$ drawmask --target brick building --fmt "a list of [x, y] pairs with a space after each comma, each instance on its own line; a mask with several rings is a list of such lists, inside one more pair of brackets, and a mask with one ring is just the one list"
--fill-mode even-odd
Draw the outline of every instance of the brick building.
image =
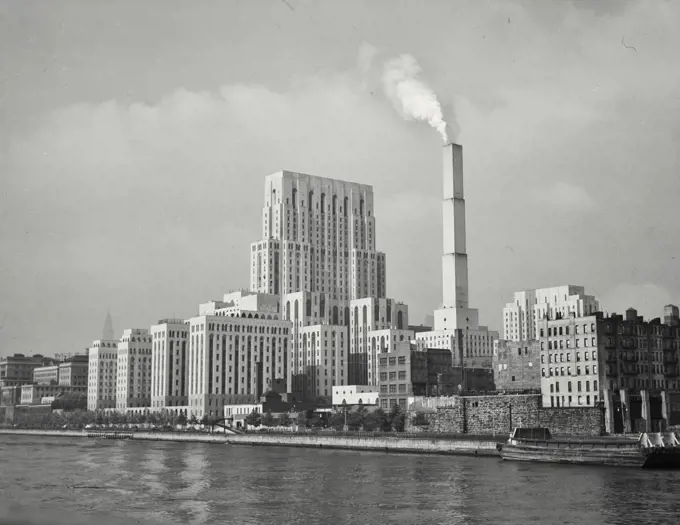
[[632, 308], [627, 310], [625, 316], [613, 314], [607, 317], [600, 313], [578, 318], [574, 316], [542, 320], [539, 330], [541, 361], [541, 387], [544, 405], [557, 407], [595, 406], [602, 401], [606, 406], [608, 427], [611, 431], [658, 429], [666, 425], [680, 424], [680, 412], [672, 408], [669, 395], [680, 391], [680, 326], [673, 324], [672, 304], [665, 309], [672, 314], [664, 317], [672, 322], [666, 325], [658, 318], [646, 321]]
[[407, 409], [407, 400], [409, 396], [447, 395], [458, 390], [452, 363], [451, 351], [447, 349], [433, 349], [417, 350], [416, 346], [406, 342], [396, 344], [394, 351], [389, 353], [380, 355], [378, 366], [379, 374], [380, 408], [387, 409], [397, 404], [403, 409]]
[[498, 391], [516, 391], [541, 390], [540, 341], [515, 341], [497, 340], [494, 346], [493, 365], [495, 385]]

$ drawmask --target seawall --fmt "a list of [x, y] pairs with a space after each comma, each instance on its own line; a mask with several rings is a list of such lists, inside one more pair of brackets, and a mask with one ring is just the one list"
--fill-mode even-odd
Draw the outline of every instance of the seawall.
[[[147, 441], [199, 442], [216, 443], [227, 443], [227, 439], [232, 434], [204, 434], [172, 432], [129, 432], [122, 430], [115, 432], [121, 436], [132, 436], [130, 439], [138, 441], [142, 440]], [[0, 434], [17, 435], [29, 435], [42, 436], [92, 438], [99, 438], [104, 432], [95, 430], [89, 431], [67, 430], [18, 429], [0, 429]], [[105, 432], [108, 434], [113, 434], [113, 432]]]
[[242, 434], [227, 436], [227, 442], [234, 445], [269, 446], [278, 446], [359, 450], [404, 453], [462, 455], [483, 456], [499, 456], [496, 446], [497, 441], [489, 440], [476, 440], [433, 438], [367, 437], [333, 436], [313, 434], [306, 435], [264, 434]]
[[[436, 454], [482, 456], [499, 456], [496, 445], [500, 440], [447, 439], [443, 438], [415, 438], [354, 436], [340, 436], [308, 434], [197, 434], [174, 432], [170, 433], [138, 432], [126, 432], [122, 431], [118, 434], [129, 436], [134, 440], [186, 442], [226, 443], [236, 445], [299, 447], [375, 451], [397, 453]], [[87, 431], [26, 429], [0, 429], [0, 434], [15, 435], [23, 435], [88, 438]], [[97, 431], [90, 431], [89, 435], [94, 437], [102, 433]]]

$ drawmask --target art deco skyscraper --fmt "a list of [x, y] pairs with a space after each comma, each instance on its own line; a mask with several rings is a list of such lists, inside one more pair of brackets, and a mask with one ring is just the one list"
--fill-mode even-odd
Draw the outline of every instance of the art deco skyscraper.
[[[288, 380], [289, 391], [311, 398], [332, 395], [332, 386], [358, 382], [365, 385], [370, 373], [370, 343], [374, 352], [380, 352], [377, 340], [390, 341], [407, 335], [383, 332], [400, 323], [406, 328], [407, 308], [386, 298], [386, 281], [385, 254], [376, 250], [376, 224], [374, 214], [373, 191], [371, 186], [286, 171], [282, 171], [266, 177], [262, 226], [262, 240], [251, 245], [251, 291], [280, 295], [282, 317], [292, 322], [290, 364]], [[378, 310], [370, 300], [381, 301], [383, 322], [371, 323], [365, 312], [361, 321], [357, 312], [368, 308], [368, 303], [354, 303], [367, 300], [371, 305], [371, 315]], [[384, 331], [369, 338], [369, 332], [379, 328]], [[382, 347], [385, 352], [390, 343], [383, 343]]]
[[262, 226], [262, 240], [251, 245], [251, 291], [284, 295], [297, 292], [322, 292], [333, 300], [346, 301], [370, 296], [385, 297], [385, 254], [375, 250], [375, 219], [373, 215], [373, 190], [371, 186], [286, 171], [281, 171], [266, 177]]

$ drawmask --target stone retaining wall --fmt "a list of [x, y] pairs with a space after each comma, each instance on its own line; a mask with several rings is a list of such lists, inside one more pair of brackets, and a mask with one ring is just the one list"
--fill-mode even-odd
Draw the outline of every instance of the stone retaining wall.
[[454, 396], [445, 398], [445, 406], [438, 406], [432, 402], [415, 411], [422, 413], [428, 421], [427, 427], [416, 427], [410, 424], [415, 412], [410, 413], [407, 431], [427, 430], [429, 432], [442, 432], [446, 433], [488, 435], [495, 434], [509, 434], [514, 427], [547, 427], [554, 435], [597, 436], [604, 434], [604, 419], [602, 409], [594, 407], [560, 408], [542, 408], [540, 394], [520, 395]]
[[311, 435], [266, 435], [247, 434], [231, 436], [226, 440], [231, 444], [242, 445], [287, 446], [298, 447], [341, 449], [368, 450], [391, 452], [466, 455], [497, 456], [496, 441], [483, 441], [452, 439], [427, 439], [388, 437], [364, 437]]

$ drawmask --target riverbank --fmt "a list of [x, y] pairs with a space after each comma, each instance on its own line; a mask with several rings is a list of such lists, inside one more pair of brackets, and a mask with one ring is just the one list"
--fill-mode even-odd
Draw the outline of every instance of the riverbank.
[[[396, 453], [434, 454], [481, 456], [499, 456], [496, 445], [500, 440], [487, 439], [414, 438], [383, 436], [374, 437], [364, 435], [355, 437], [346, 435], [339, 436], [311, 434], [211, 434], [168, 432], [130, 432], [120, 431], [118, 438], [149, 441], [197, 442], [257, 446], [273, 446], [373, 451]], [[25, 429], [0, 429], [0, 434], [13, 435], [51, 436], [58, 437], [101, 438], [103, 433], [95, 430], [91, 431]]]
[[[162, 441], [185, 442], [196, 442], [217, 443], [226, 444], [228, 439], [233, 434], [216, 433], [212, 434], [196, 433], [164, 432], [150, 432], [138, 431], [132, 432], [123, 430], [115, 431], [87, 430], [83, 431], [77, 430], [53, 430], [31, 429], [0, 429], [0, 435], [4, 434], [9, 435], [25, 435], [59, 437], [100, 438], [105, 434], [111, 435], [111, 439], [131, 439], [141, 441]], [[115, 433], [116, 438], [112, 437]]]
[[313, 434], [244, 434], [228, 436], [227, 442], [234, 445], [273, 446], [337, 449], [375, 451], [395, 453], [436, 454], [478, 456], [500, 456], [495, 445], [503, 439], [496, 440], [429, 438], [371, 437], [364, 436], [354, 437], [345, 435], [340, 436]]

